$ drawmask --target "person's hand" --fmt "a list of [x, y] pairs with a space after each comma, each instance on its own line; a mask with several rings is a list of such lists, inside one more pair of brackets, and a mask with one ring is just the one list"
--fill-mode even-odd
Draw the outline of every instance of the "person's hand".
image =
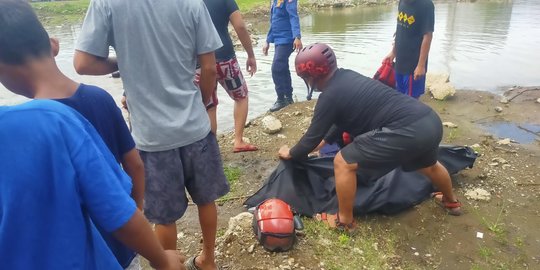
[[391, 52], [384, 58], [383, 59], [383, 63], [389, 62], [391, 63], [393, 62], [395, 58], [395, 54], [392, 52]]
[[425, 76], [426, 72], [425, 66], [419, 65], [415, 68], [414, 73], [414, 80], [417, 80], [424, 76]]
[[257, 66], [255, 57], [248, 57], [246, 61], [246, 69], [248, 73], [252, 76], [256, 73], [257, 69]]
[[122, 108], [127, 109], [125, 110], [129, 111], [127, 105], [127, 101], [126, 96], [122, 96], [121, 100]]
[[267, 56], [268, 54], [269, 47], [269, 43], [268, 42], [264, 42], [266, 43], [264, 44], [262, 50], [264, 55]]
[[297, 38], [295, 38], [293, 45], [293, 49], [297, 51], [295, 52], [299, 52], [303, 47], [301, 39]]
[[[159, 267], [155, 267], [156, 270], [185, 270], [184, 262], [185, 258], [179, 254], [176, 250], [165, 250], [165, 253], [167, 261], [167, 266]], [[155, 266], [150, 265], [153, 267]]]
[[290, 149], [287, 145], [283, 145], [279, 150], [278, 154], [280, 158], [284, 160], [288, 160], [292, 159], [292, 156], [290, 154]]

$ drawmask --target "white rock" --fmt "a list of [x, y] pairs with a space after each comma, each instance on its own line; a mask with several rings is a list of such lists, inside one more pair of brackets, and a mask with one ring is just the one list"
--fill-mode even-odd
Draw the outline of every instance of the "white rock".
[[414, 254], [415, 256], [419, 256], [420, 255], [419, 252], [415, 252]]
[[495, 106], [495, 111], [498, 112], [502, 112], [503, 111], [502, 107], [497, 106], [496, 108]]
[[504, 97], [503, 96], [500, 100], [500, 103], [505, 104], [509, 103], [509, 102], [508, 98]]
[[267, 116], [266, 116], [262, 119], [263, 131], [268, 134], [273, 134], [278, 133], [282, 128], [282, 122], [273, 116], [269, 115]]
[[277, 137], [282, 139], [286, 139], [287, 137], [286, 136], [282, 134], [278, 134]]
[[497, 141], [497, 144], [500, 145], [509, 145], [511, 143], [511, 139], [510, 138], [507, 138]]
[[456, 128], [459, 126], [451, 122], [443, 122], [443, 124], [442, 122], [443, 126], [450, 128]]
[[539, 98], [535, 101], [538, 103], [540, 103], [540, 98]]
[[481, 201], [489, 201], [491, 198], [491, 194], [487, 191], [485, 189], [479, 188], [473, 188], [475, 189], [468, 190], [465, 194], [466, 199]]
[[247, 249], [248, 253], [253, 253], [255, 248], [255, 245], [253, 244]]
[[429, 74], [426, 77], [426, 87], [433, 97], [438, 100], [443, 100], [449, 96], [453, 96], [456, 92], [455, 88], [450, 84], [449, 79], [449, 75], [445, 74]]
[[236, 239], [239, 235], [243, 235], [247, 233], [252, 233], [252, 226], [253, 214], [247, 212], [243, 212], [234, 217], [230, 218], [227, 229], [223, 236], [222, 236], [217, 239], [218, 246], [221, 247], [224, 245], [226, 246]]
[[481, 147], [480, 144], [476, 143], [470, 146], [472, 148], [480, 148]]
[[499, 157], [496, 157], [492, 159], [493, 162], [497, 162], [503, 164], [509, 163], [504, 159]]

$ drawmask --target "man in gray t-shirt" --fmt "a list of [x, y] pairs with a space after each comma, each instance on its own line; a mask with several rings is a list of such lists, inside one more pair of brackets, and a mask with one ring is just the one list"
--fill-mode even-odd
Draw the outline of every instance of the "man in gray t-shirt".
[[[217, 219], [215, 200], [228, 192], [229, 188], [224, 175], [218, 145], [214, 134], [210, 132], [209, 120], [204, 105], [209, 101], [216, 82], [216, 72], [214, 51], [223, 46], [202, 0], [163, 0], [159, 1], [145, 0], [92, 0], [89, 7], [76, 47], [74, 65], [79, 74], [102, 75], [111, 73], [119, 69], [121, 73], [132, 121], [134, 139], [145, 164], [146, 185], [144, 210], [148, 219], [156, 225], [156, 233], [165, 249], [176, 249], [176, 220], [182, 217], [187, 207], [186, 188], [198, 207], [204, 243], [203, 251], [191, 261], [201, 268], [215, 269], [214, 250]], [[193, 82], [197, 60], [201, 66], [201, 77], [200, 90]], [[115, 49], [117, 58], [108, 57], [111, 45]]]

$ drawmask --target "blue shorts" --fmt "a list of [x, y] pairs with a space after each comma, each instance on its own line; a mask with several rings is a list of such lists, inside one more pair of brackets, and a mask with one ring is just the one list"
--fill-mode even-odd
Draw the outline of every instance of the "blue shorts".
[[144, 164], [146, 181], [145, 189], [144, 213], [149, 221], [155, 224], [171, 224], [182, 217], [188, 206], [188, 200], [185, 192], [186, 188], [194, 203], [198, 205], [204, 205], [212, 202], [229, 192], [229, 186], [223, 170], [221, 156], [216, 138], [213, 133], [209, 133], [207, 137], [189, 145], [167, 151], [151, 152], [139, 151]]
[[400, 92], [407, 95], [418, 99], [425, 91], [425, 84], [426, 76], [422, 76], [420, 79], [416, 80], [413, 79], [414, 74], [401, 74], [395, 73], [396, 83], [396, 89]]

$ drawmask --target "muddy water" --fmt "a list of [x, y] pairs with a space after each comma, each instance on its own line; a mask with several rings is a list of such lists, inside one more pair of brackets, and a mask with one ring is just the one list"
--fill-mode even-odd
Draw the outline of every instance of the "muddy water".
[[[540, 85], [540, 52], [537, 47], [540, 42], [540, 1], [515, 0], [498, 3], [436, 3], [436, 15], [435, 32], [429, 62], [429, 72], [442, 72], [450, 74], [452, 82], [459, 88], [479, 89], [499, 93], [499, 88], [508, 85]], [[377, 68], [381, 60], [390, 49], [395, 26], [396, 6], [385, 6], [383, 7], [362, 7], [346, 9], [324, 10], [304, 16], [301, 20], [304, 43], [323, 42], [331, 44], [337, 53], [339, 63], [343, 66], [371, 76]], [[121, 81], [107, 76], [98, 77], [78, 76], [74, 71], [72, 66], [73, 46], [81, 26], [76, 25], [67, 27], [48, 27], [51, 36], [60, 38], [62, 48], [57, 60], [62, 70], [70, 76], [82, 82], [101, 86], [109, 91], [118, 100], [122, 91]], [[256, 47], [259, 71], [253, 78], [247, 78], [251, 93], [249, 118], [265, 113], [275, 99], [270, 70], [273, 52], [268, 57], [261, 54], [261, 42]], [[218, 112], [219, 129], [223, 131], [232, 128], [232, 108], [233, 104], [223, 91], [219, 90], [220, 106]], [[2, 89], [0, 93], [0, 105], [8, 105], [22, 102], [25, 98], [15, 96]], [[296, 98], [303, 101], [306, 95], [304, 84], [299, 78], [293, 77]], [[245, 62], [245, 52], [237, 52], [241, 63]], [[260, 33], [266, 32], [267, 26], [262, 23]], [[259, 36], [264, 41], [264, 35]]]

